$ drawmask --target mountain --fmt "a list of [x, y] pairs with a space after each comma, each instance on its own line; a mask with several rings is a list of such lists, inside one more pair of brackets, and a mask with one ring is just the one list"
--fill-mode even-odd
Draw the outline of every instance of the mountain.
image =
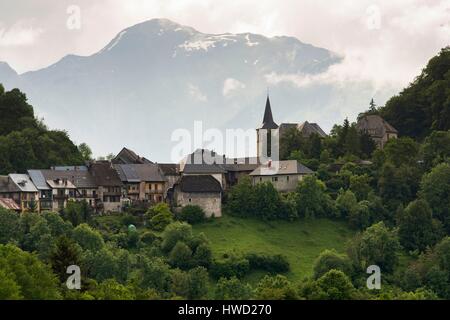
[[207, 34], [165, 19], [154, 19], [130, 27], [122, 31], [100, 51], [90, 56], [68, 55], [49, 67], [19, 75], [7, 65], [0, 63], [0, 83], [4, 83], [6, 88], [18, 87], [25, 92], [39, 116], [44, 118], [48, 126], [67, 130], [72, 138], [78, 142], [87, 142], [98, 156], [118, 151], [125, 145], [154, 161], [171, 161], [171, 149], [177, 144], [171, 141], [171, 133], [178, 128], [193, 130], [193, 120], [202, 120], [204, 130], [208, 128], [256, 128], [262, 120], [266, 92], [269, 86], [275, 122], [299, 122], [312, 119], [328, 129], [340, 115], [326, 109], [337, 89], [329, 84], [314, 84], [299, 88], [287, 82], [274, 83], [268, 80], [275, 75], [315, 75], [323, 73], [332, 65], [342, 61], [338, 55], [328, 50], [303, 43], [296, 38], [284, 36], [270, 37], [250, 33], [232, 34]]

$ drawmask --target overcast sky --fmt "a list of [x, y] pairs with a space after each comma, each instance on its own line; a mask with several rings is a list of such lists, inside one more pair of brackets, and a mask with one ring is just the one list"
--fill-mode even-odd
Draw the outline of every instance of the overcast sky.
[[[251, 32], [270, 36], [277, 35], [294, 36], [304, 42], [329, 49], [345, 56], [344, 62], [325, 76], [334, 81], [348, 81], [370, 80], [378, 87], [386, 86], [402, 88], [416, 76], [430, 58], [439, 52], [440, 48], [450, 44], [450, 0], [345, 1], [293, 0], [246, 0], [232, 1], [200, 0], [70, 0], [42, 0], [38, 1], [24, 0], [4, 1], [0, 1], [0, 61], [6, 61], [19, 73], [48, 66], [69, 53], [84, 55], [95, 53], [105, 45], [122, 29], [151, 18], [167, 18], [206, 33]], [[80, 9], [81, 25], [79, 29], [69, 29], [67, 25], [74, 5]]]

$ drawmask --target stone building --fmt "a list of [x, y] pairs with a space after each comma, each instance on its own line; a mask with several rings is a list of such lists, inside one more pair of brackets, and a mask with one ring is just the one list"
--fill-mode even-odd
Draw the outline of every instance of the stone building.
[[287, 160], [283, 161], [272, 161], [265, 165], [261, 165], [250, 174], [253, 184], [255, 185], [259, 183], [270, 182], [274, 185], [275, 189], [281, 192], [288, 192], [295, 191], [299, 181], [300, 181], [307, 175], [313, 174], [313, 171], [295, 160]]
[[206, 175], [211, 176], [217, 180], [222, 188], [225, 188], [226, 184], [225, 176], [227, 172], [223, 166], [224, 160], [225, 162], [224, 156], [219, 155], [212, 151], [204, 149], [198, 149], [192, 153], [187, 156], [180, 163], [180, 172], [182, 176], [195, 175]]
[[206, 217], [220, 217], [222, 214], [221, 208], [222, 188], [218, 180], [210, 175], [188, 175], [186, 176], [182, 176], [178, 182], [174, 185], [173, 192], [173, 198], [171, 202], [173, 206], [181, 208], [187, 205], [196, 205], [200, 207], [204, 210]]
[[122, 209], [122, 192], [123, 184], [116, 170], [111, 162], [105, 161], [98, 161], [90, 164], [89, 170], [97, 186], [98, 197], [97, 210], [100, 212], [120, 212]]
[[378, 115], [364, 115], [358, 119], [357, 126], [358, 131], [366, 133], [374, 140], [378, 148], [383, 149], [388, 140], [397, 138], [398, 132], [397, 130], [381, 117]]

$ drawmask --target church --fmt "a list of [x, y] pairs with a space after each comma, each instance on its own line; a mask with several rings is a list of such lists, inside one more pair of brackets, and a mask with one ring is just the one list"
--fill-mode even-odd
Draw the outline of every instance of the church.
[[306, 175], [310, 175], [314, 173], [313, 171], [296, 160], [279, 160], [279, 144], [281, 136], [285, 133], [287, 128], [297, 128], [301, 134], [307, 137], [312, 133], [316, 133], [320, 136], [326, 136], [325, 132], [315, 123], [304, 122], [299, 124], [289, 123], [276, 124], [273, 118], [269, 96], [267, 96], [262, 124], [256, 129], [257, 133], [257, 154], [259, 166], [250, 173], [254, 185], [260, 183], [267, 182], [271, 182], [278, 191], [283, 192], [290, 192], [295, 190], [298, 184]]

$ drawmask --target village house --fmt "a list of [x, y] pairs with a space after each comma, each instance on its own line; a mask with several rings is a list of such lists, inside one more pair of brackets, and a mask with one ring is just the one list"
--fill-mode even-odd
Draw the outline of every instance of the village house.
[[[21, 212], [30, 209], [36, 210], [35, 209], [39, 210], [38, 194], [38, 190], [31, 180], [28, 175], [24, 174], [10, 174], [7, 176], [0, 176], [0, 198], [12, 199], [19, 207]], [[4, 205], [13, 206], [10, 201], [4, 201]]]
[[242, 177], [247, 176], [252, 172], [259, 166], [257, 157], [247, 157], [245, 158], [238, 158], [226, 159], [225, 164], [221, 167], [226, 171], [225, 176], [225, 182], [226, 180], [225, 190], [235, 185], [239, 182]]
[[357, 127], [358, 131], [366, 133], [374, 140], [378, 148], [383, 149], [388, 140], [397, 138], [398, 132], [397, 130], [381, 117], [378, 115], [364, 115], [358, 119], [357, 123]]
[[271, 161], [266, 165], [262, 165], [250, 173], [254, 185], [259, 183], [270, 182], [274, 185], [275, 189], [281, 192], [288, 192], [295, 191], [298, 184], [306, 175], [310, 175], [314, 173], [313, 171], [295, 160], [285, 160], [283, 161]]
[[[62, 167], [54, 167], [51, 169], [40, 170], [48, 184], [54, 189], [52, 185], [56, 186], [57, 191], [56, 194], [60, 193], [61, 197], [63, 194], [63, 190], [67, 189], [67, 195], [72, 199], [76, 201], [85, 201], [95, 210], [97, 209], [98, 195], [97, 190], [97, 186], [91, 174], [86, 166], [66, 166]], [[59, 203], [57, 207], [61, 208], [61, 199], [53, 202]], [[53, 197], [55, 196], [55, 192], [53, 192]], [[63, 207], [67, 206], [65, 203]]]
[[210, 175], [189, 175], [185, 176], [182, 176], [178, 182], [174, 185], [173, 192], [172, 205], [175, 207], [183, 207], [187, 205], [196, 205], [203, 209], [206, 217], [220, 217], [222, 214], [221, 208], [222, 188], [217, 179]]
[[159, 163], [158, 166], [159, 168], [166, 180], [164, 191], [164, 199], [165, 197], [166, 199], [168, 190], [172, 188], [174, 185], [179, 179], [181, 175], [180, 170], [180, 166], [179, 164], [171, 163]]
[[30, 178], [38, 190], [39, 192], [39, 211], [50, 211], [54, 209], [53, 202], [53, 192], [51, 187], [47, 183], [45, 178], [40, 170], [28, 170], [27, 172]]
[[148, 164], [115, 164], [114, 166], [124, 186], [124, 196], [132, 202], [141, 201], [149, 203], [158, 203], [164, 201], [164, 196], [166, 180], [159, 168], [156, 164]]
[[93, 178], [97, 187], [97, 197], [98, 195], [97, 210], [100, 212], [120, 212], [122, 209], [122, 192], [123, 184], [118, 173], [111, 162], [107, 161], [99, 161], [89, 164], [89, 171]]
[[224, 162], [224, 156], [217, 155], [214, 151], [203, 149], [198, 149], [192, 153], [187, 156], [184, 160], [180, 162], [180, 172], [182, 176], [193, 175], [206, 175], [211, 176], [217, 180], [222, 188], [225, 188], [226, 183], [225, 176], [227, 172], [222, 165]]

